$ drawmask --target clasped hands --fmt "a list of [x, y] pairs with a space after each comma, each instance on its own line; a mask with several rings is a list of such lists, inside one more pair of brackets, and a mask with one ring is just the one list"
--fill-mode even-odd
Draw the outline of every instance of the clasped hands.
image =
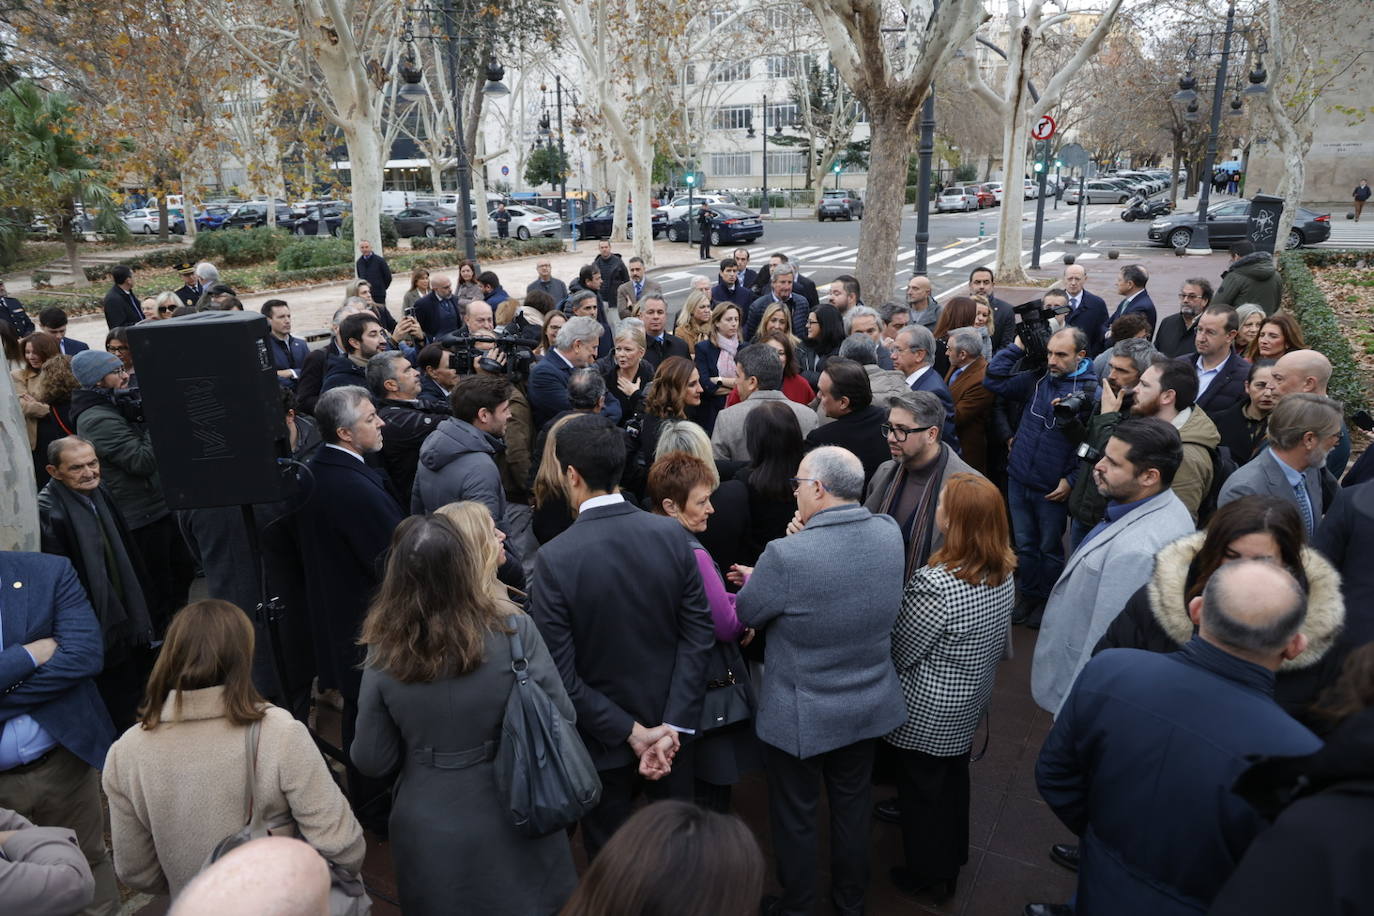
[[639, 771], [641, 775], [650, 780], [659, 780], [671, 772], [671, 763], [680, 746], [680, 739], [676, 730], [664, 723], [652, 728], [647, 728], [636, 721], [633, 726], [628, 741], [640, 762]]

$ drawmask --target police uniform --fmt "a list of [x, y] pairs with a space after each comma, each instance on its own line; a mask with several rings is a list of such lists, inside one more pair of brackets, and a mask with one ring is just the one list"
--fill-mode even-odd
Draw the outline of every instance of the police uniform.
[[[186, 282], [174, 292], [185, 307], [194, 307], [202, 295], [203, 287], [196, 280], [194, 273], [194, 265], [188, 262], [183, 262], [176, 265], [175, 269], [186, 278]], [[186, 277], [187, 273], [191, 276]]]
[[0, 296], [0, 321], [6, 321], [13, 327], [17, 335], [22, 338], [35, 332], [35, 327], [31, 319], [25, 311], [20, 301], [14, 298]]

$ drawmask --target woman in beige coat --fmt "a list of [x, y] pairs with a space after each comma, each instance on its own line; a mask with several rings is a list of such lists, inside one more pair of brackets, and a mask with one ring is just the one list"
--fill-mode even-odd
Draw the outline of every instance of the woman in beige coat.
[[303, 724], [261, 698], [251, 683], [254, 634], [249, 618], [237, 606], [217, 599], [192, 603], [175, 615], [149, 682], [140, 721], [111, 746], [103, 775], [103, 787], [109, 799], [116, 873], [127, 886], [144, 892], [176, 896], [198, 872], [217, 843], [245, 825], [246, 729], [255, 721], [262, 722], [256, 762], [255, 803], [269, 825], [290, 814], [297, 826], [298, 835], [327, 859], [356, 874], [366, 851], [363, 833]]

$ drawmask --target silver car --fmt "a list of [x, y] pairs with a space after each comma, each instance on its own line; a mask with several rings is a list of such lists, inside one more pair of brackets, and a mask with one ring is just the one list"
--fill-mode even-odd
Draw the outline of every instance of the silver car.
[[[1133, 194], [1115, 184], [1104, 181], [1096, 180], [1087, 182], [1084, 191], [1087, 203], [1092, 204], [1100, 203], [1119, 204], [1125, 203]], [[1077, 204], [1079, 200], [1079, 186], [1074, 184], [1065, 192], [1064, 199], [1068, 204]]]

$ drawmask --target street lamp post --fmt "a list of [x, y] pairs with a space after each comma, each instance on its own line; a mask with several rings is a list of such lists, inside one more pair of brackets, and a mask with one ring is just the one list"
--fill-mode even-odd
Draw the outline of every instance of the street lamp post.
[[[762, 130], [763, 152], [762, 177], [762, 195], [760, 209], [760, 215], [769, 215], [770, 209], [768, 187], [768, 101], [765, 93], [762, 98]], [[747, 131], [747, 135], [751, 140], [755, 135], [755, 131], [751, 123]], [[782, 135], [780, 122], [776, 127], [778, 135]]]
[[[1220, 34], [1222, 43], [1220, 51], [1210, 50], [1218, 34], [1214, 31], [1202, 34], [1190, 47], [1187, 56], [1190, 61], [1199, 55], [1219, 57], [1213, 92], [1209, 131], [1203, 169], [1198, 177], [1200, 182], [1197, 218], [1186, 249], [1188, 254], [1210, 254], [1212, 249], [1207, 219], [1211, 188], [1211, 177], [1216, 161], [1223, 104], [1234, 35], [1238, 34], [1248, 36], [1258, 31], [1252, 28], [1236, 29], [1235, 24], [1236, 0], [1229, 0], [1224, 30]], [[1190, 70], [1179, 81], [1180, 90], [1171, 98], [1175, 102], [1187, 104], [1185, 119], [1196, 120], [1198, 116], [1197, 95], [1197, 81]], [[1261, 64], [1248, 76], [1251, 86], [1245, 90], [1245, 94], [1258, 95], [1268, 91], [1264, 84], [1266, 76]], [[1207, 51], [1199, 52], [1198, 42], [1205, 38], [1210, 45]], [[1263, 39], [1259, 38], [1257, 50], [1262, 54], [1265, 49]], [[1239, 113], [1240, 107], [1233, 102], [1232, 113]]]

